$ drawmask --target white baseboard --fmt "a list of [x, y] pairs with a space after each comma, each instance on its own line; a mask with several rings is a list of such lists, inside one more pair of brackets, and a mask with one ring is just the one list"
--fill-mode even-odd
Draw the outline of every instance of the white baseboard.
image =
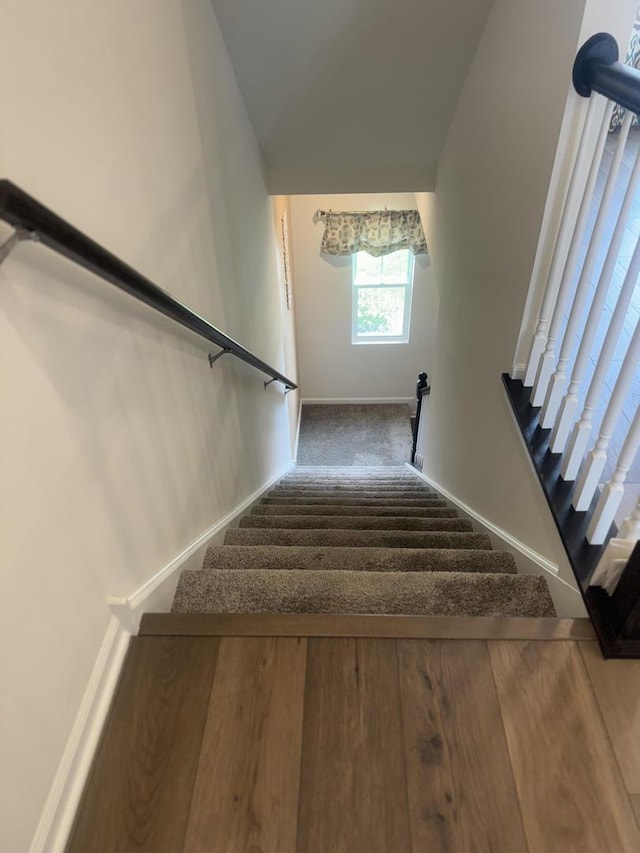
[[205, 551], [213, 538], [223, 535], [225, 530], [239, 521], [274, 483], [281, 479], [294, 465], [290, 462], [285, 468], [221, 519], [198, 536], [184, 549], [140, 587], [126, 597], [109, 597], [108, 602], [112, 614], [90, 678], [77, 714], [30, 848], [28, 853], [61, 853], [65, 849], [79, 802], [82, 795], [108, 711], [114, 695], [131, 635], [137, 634], [142, 612], [169, 610], [180, 572], [185, 568], [201, 566]]
[[132, 634], [137, 634], [143, 612], [167, 612], [170, 608], [181, 570], [192, 568], [199, 568], [202, 564], [205, 552], [214, 539], [223, 537], [227, 528], [237, 525], [239, 521], [268, 490], [295, 466], [291, 461], [285, 468], [243, 501], [221, 519], [201, 533], [184, 549], [134, 592], [125, 597], [109, 596], [108, 603], [111, 611], [120, 621], [124, 628]]
[[409, 462], [404, 465], [418, 477], [434, 488], [443, 498], [456, 506], [464, 516], [473, 521], [486, 533], [491, 537], [493, 546], [514, 554], [519, 572], [526, 574], [537, 573], [540, 569], [545, 573], [551, 595], [558, 615], [578, 617], [587, 615], [580, 592], [560, 576], [558, 565], [532, 549], [527, 545], [477, 512], [470, 506], [459, 499], [430, 477], [414, 468]]
[[525, 376], [527, 364], [523, 363], [517, 363], [512, 366], [511, 378], [514, 380], [522, 380]]
[[111, 703], [131, 636], [114, 615], [111, 618], [66, 745], [28, 853], [62, 853], [66, 846], [76, 812]]
[[301, 404], [328, 405], [337, 405], [376, 404], [411, 404], [415, 401], [413, 397], [390, 397], [386, 398], [380, 397], [374, 398], [301, 398]]

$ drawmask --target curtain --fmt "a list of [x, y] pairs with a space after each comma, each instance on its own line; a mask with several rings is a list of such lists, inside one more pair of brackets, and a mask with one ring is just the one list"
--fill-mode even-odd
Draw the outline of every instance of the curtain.
[[355, 213], [346, 212], [319, 211], [317, 215], [324, 220], [325, 226], [321, 244], [321, 253], [334, 256], [343, 256], [365, 251], [374, 257], [378, 257], [403, 249], [409, 249], [414, 254], [427, 254], [426, 242], [418, 210], [387, 210]]

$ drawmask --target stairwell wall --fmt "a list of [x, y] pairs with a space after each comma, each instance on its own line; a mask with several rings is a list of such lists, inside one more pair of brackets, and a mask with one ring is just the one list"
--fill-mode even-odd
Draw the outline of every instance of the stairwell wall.
[[[274, 384], [264, 391], [262, 374], [226, 356], [209, 369], [206, 343], [39, 246], [21, 246], [0, 269], [0, 471], [0, 541], [3, 591], [0, 620], [2, 719], [0, 851], [28, 850], [109, 621], [107, 595], [128, 595], [291, 461], [290, 422], [281, 386]], [[0, 172], [283, 372], [295, 373], [291, 329], [283, 319], [271, 204], [263, 181], [263, 165], [209, 0], [110, 0], [36, 0], [4, 9], [0, 69], [7, 86], [2, 103]]]
[[578, 43], [584, 0], [571, 0], [559, 5], [552, 0], [530, 3], [495, 0], [461, 94], [439, 164], [435, 194], [418, 198], [440, 295], [437, 361], [432, 380], [424, 453], [424, 473], [481, 514], [563, 568], [567, 581], [573, 581], [542, 493], [531, 471], [503, 396], [500, 374], [510, 367], [525, 299], [570, 79], [571, 67]]
[[438, 169], [435, 194], [418, 196], [440, 296], [437, 360], [433, 376], [424, 452], [424, 473], [484, 517], [559, 566], [560, 577], [574, 586], [574, 579], [541, 490], [514, 424], [502, 390], [501, 373], [510, 370], [528, 291], [561, 125], [574, 96], [569, 92], [573, 60], [581, 42], [598, 29], [606, 29], [611, 16], [602, 0], [589, 0], [585, 17], [585, 0], [569, 0], [561, 5], [549, 0], [532, 3], [495, 0], [457, 106]]

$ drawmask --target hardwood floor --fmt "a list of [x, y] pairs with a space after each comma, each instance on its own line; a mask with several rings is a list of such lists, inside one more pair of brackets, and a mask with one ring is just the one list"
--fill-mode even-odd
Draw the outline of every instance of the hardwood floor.
[[123, 851], [255, 853], [477, 853], [565, 853], [637, 853], [640, 849], [640, 830], [633, 811], [640, 812], [640, 670], [636, 662], [601, 660], [595, 642], [570, 640], [427, 639], [242, 636], [141, 636], [134, 639], [68, 847], [71, 853]]

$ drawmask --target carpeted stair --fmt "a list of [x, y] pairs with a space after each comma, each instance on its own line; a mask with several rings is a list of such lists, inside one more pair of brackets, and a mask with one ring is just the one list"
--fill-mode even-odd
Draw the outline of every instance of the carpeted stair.
[[518, 574], [512, 554], [493, 551], [488, 535], [479, 532], [407, 468], [348, 468], [296, 468], [275, 486], [239, 525], [226, 531], [224, 546], [209, 547], [202, 570], [182, 572], [172, 608], [174, 612], [252, 613], [413, 614], [459, 616], [555, 616], [554, 608], [544, 577]]

